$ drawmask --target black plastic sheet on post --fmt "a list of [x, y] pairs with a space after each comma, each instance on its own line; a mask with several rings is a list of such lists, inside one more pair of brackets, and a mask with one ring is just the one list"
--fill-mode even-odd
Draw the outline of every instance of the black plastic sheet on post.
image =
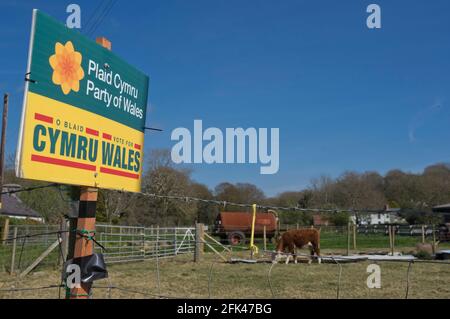
[[64, 264], [64, 268], [62, 276], [64, 283], [70, 274], [67, 270], [68, 266], [74, 264], [79, 266], [81, 275], [80, 281], [84, 283], [90, 283], [97, 280], [108, 278], [108, 272], [104, 261], [103, 254], [96, 253], [92, 255], [76, 258], [69, 260]]

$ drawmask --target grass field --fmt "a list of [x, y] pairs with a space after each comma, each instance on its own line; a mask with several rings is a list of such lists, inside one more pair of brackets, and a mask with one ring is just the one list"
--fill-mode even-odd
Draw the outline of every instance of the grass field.
[[[94, 298], [152, 298], [152, 296], [114, 289], [109, 292], [105, 287], [110, 283], [115, 286], [154, 295], [183, 298], [336, 298], [338, 283], [339, 266], [334, 264], [278, 264], [273, 267], [271, 275], [272, 290], [269, 285], [268, 274], [271, 264], [267, 263], [255, 264], [228, 264], [221, 262], [213, 253], [206, 253], [200, 263], [194, 263], [191, 255], [184, 255], [173, 258], [161, 259], [159, 263], [160, 275], [160, 285], [158, 289], [156, 260], [124, 264], [112, 265], [108, 267], [110, 279], [97, 281], [94, 286]], [[380, 262], [382, 287], [378, 289], [370, 289], [366, 286], [368, 262], [342, 264], [342, 273], [340, 289], [340, 298], [405, 298], [406, 278], [408, 263], [398, 263]], [[415, 263], [411, 267], [410, 278], [409, 298], [450, 298], [450, 265], [421, 264]], [[21, 280], [0, 272], [0, 289], [35, 287], [59, 284], [60, 272], [50, 267], [43, 267]], [[5, 292], [0, 291], [0, 298], [58, 298], [58, 288], [35, 291]], [[248, 252], [233, 253], [233, 257], [248, 256]], [[324, 254], [332, 252], [329, 250], [323, 250]], [[61, 296], [65, 295], [62, 289]]]

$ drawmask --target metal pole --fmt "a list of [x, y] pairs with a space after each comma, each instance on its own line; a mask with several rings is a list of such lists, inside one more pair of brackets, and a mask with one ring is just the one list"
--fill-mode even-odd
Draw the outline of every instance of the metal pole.
[[60, 222], [60, 229], [61, 233], [59, 235], [60, 239], [61, 237], [61, 242], [60, 246], [61, 252], [62, 253], [58, 254], [58, 265], [60, 265], [64, 264], [66, 256], [66, 252], [65, 248], [67, 240], [66, 234], [67, 226], [66, 220], [63, 217]]
[[174, 230], [174, 255], [177, 255], [177, 227], [175, 227]]
[[256, 212], [257, 206], [258, 205], [254, 204], [252, 206], [253, 209], [252, 222], [251, 237], [250, 242], [251, 258], [253, 258], [255, 254], [259, 253], [258, 252], [258, 250], [257, 246], [254, 245], [254, 238], [256, 219]]

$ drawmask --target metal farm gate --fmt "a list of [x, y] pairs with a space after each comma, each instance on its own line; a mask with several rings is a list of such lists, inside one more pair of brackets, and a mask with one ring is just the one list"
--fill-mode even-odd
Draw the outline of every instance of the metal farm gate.
[[[96, 239], [107, 250], [103, 252], [106, 264], [144, 260], [158, 257], [161, 258], [175, 256], [179, 254], [193, 253], [195, 246], [195, 228], [185, 227], [173, 227], [169, 228], [155, 227], [139, 227], [106, 225], [98, 224], [96, 227]], [[101, 252], [101, 247], [96, 246], [96, 252]]]

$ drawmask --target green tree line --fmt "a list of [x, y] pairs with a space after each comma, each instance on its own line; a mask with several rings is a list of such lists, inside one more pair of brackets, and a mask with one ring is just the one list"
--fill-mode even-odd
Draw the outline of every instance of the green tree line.
[[[161, 149], [151, 151], [148, 157], [146, 170], [143, 175], [142, 192], [166, 195], [182, 195], [231, 202], [250, 204], [255, 203], [274, 206], [293, 206], [305, 208], [344, 209], [364, 210], [369, 209], [381, 209], [386, 205], [395, 208], [401, 208], [405, 218], [411, 223], [423, 223], [434, 217], [430, 212], [433, 206], [450, 202], [450, 165], [445, 163], [428, 166], [420, 173], [409, 173], [396, 169], [390, 171], [383, 176], [377, 172], [358, 172], [348, 171], [336, 178], [324, 175], [312, 180], [306, 189], [285, 192], [269, 198], [257, 185], [246, 183], [234, 183], [223, 182], [212, 189], [192, 179], [192, 170], [175, 167], [172, 163], [169, 150]], [[105, 222], [128, 225], [158, 225], [162, 226], [191, 225], [196, 221], [212, 224], [220, 211], [239, 211], [243, 209], [229, 205], [219, 207], [214, 204], [151, 198], [136, 194], [104, 190], [100, 190], [97, 208], [97, 218], [99, 222]], [[38, 212], [50, 223], [58, 222], [62, 216], [76, 209], [77, 187], [62, 186], [53, 188], [47, 188], [18, 194], [21, 200]], [[312, 225], [312, 213], [280, 212], [281, 223]], [[23, 187], [42, 185], [46, 183], [19, 179], [15, 177], [12, 159], [9, 159], [5, 174], [5, 183], [19, 184]], [[335, 224], [345, 224], [348, 219], [348, 213], [329, 214], [328, 218]]]

